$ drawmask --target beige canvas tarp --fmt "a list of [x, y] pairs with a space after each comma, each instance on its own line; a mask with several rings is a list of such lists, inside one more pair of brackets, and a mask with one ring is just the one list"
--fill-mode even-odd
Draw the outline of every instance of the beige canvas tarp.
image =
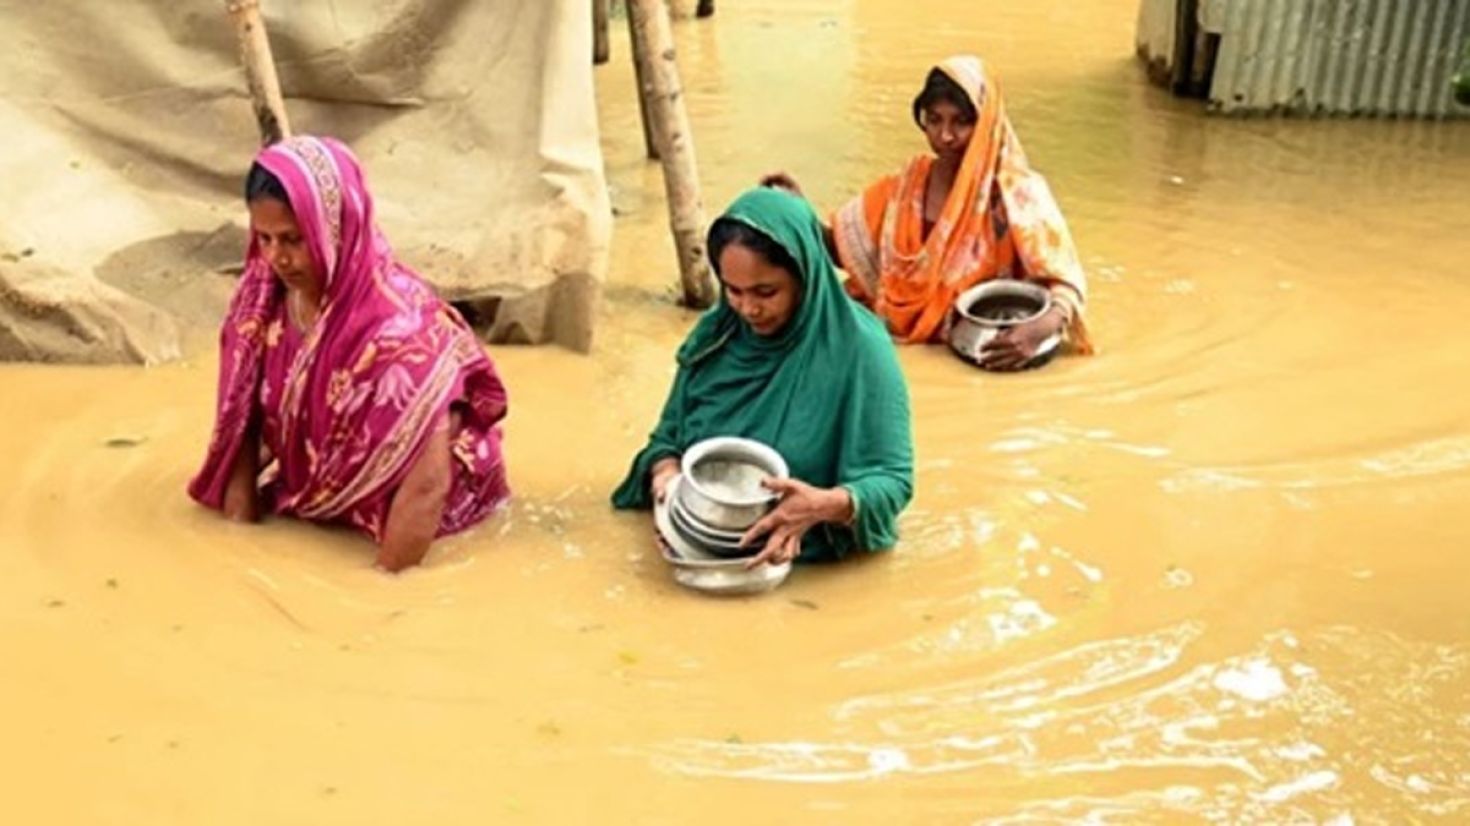
[[[294, 132], [338, 135], [363, 158], [378, 205], [379, 221], [401, 257], [424, 273], [449, 300], [473, 300], [494, 319], [486, 319], [490, 340], [589, 346], [594, 305], [605, 268], [611, 222], [598, 142], [592, 74], [589, 4], [584, 0], [267, 0], [262, 4]], [[106, 282], [54, 291], [65, 296], [120, 289], [108, 298], [161, 303], [187, 328], [216, 322], [229, 277], [212, 273], [239, 261], [246, 234], [240, 182], [258, 142], [230, 19], [221, 0], [151, 0], [121, 3], [0, 1], [0, 192], [0, 320], [22, 286], [34, 321], [48, 279], [70, 277]], [[168, 323], [143, 313], [165, 327], [143, 333], [168, 338]]]

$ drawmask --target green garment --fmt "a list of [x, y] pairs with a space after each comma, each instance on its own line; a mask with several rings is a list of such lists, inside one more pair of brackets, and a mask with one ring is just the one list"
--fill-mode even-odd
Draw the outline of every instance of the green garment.
[[749, 225], [782, 245], [798, 265], [802, 296], [792, 322], [772, 337], [758, 336], [722, 296], [717, 305], [701, 317], [677, 353], [678, 372], [656, 428], [611, 499], [616, 508], [650, 508], [649, 471], [657, 460], [678, 456], [701, 439], [727, 435], [753, 438], [776, 448], [788, 462], [793, 477], [824, 489], [840, 485], [850, 491], [856, 514], [851, 527], [825, 523], [810, 530], [803, 540], [801, 561], [831, 560], [856, 549], [879, 551], [893, 547], [897, 539], [896, 518], [912, 497], [913, 457], [908, 392], [891, 339], [881, 321], [843, 293], [825, 247], [820, 221], [806, 200], [775, 188], [761, 188], [744, 193], [722, 217]]

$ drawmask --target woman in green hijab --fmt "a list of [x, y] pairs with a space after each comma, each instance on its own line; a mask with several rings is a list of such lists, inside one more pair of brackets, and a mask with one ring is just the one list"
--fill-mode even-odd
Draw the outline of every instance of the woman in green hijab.
[[763, 188], [744, 193], [710, 228], [708, 250], [723, 287], [720, 302], [701, 317], [677, 353], [678, 371], [659, 422], [611, 500], [618, 509], [649, 508], [677, 473], [682, 452], [705, 437], [742, 436], [772, 445], [787, 460], [792, 478], [768, 480], [767, 485], [782, 496], [779, 505], [746, 533], [745, 542], [764, 544], [750, 564], [830, 560], [854, 550], [883, 551], [895, 545], [897, 516], [911, 499], [913, 454], [907, 389], [890, 338], [881, 321], [843, 293], [823, 242], [821, 222], [804, 199], [777, 189]]

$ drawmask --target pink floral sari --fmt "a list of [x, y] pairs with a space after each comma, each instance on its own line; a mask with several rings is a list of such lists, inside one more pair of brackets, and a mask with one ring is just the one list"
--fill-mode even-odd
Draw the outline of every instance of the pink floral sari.
[[285, 291], [252, 237], [242, 278], [222, 328], [216, 421], [204, 466], [189, 485], [190, 496], [210, 508], [221, 508], [233, 464], [250, 434], [270, 415], [273, 435], [262, 456], [263, 505], [272, 512], [317, 521], [347, 523], [380, 540], [393, 494], [451, 408], [459, 414], [459, 429], [450, 435], [453, 482], [438, 530], [440, 536], [466, 529], [486, 517], [508, 497], [498, 422], [507, 414], [507, 394], [488, 357], [459, 314], [437, 297], [415, 272], [398, 262], [374, 222], [373, 202], [357, 160], [346, 146], [332, 139], [298, 136], [265, 149], [255, 159], [283, 183], [308, 247], [326, 279], [318, 321], [302, 334], [291, 358], [266, 358], [267, 347], [278, 346], [287, 317]]

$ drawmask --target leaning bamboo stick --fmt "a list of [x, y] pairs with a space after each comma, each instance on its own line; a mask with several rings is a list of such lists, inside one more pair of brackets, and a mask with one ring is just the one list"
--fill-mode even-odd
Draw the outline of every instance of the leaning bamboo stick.
[[592, 0], [593, 24], [593, 65], [600, 65], [608, 62], [610, 55], [609, 24], [609, 8], [610, 0]]
[[[636, 46], [632, 50], [636, 85], [638, 89], [638, 100], [640, 120], [644, 141], [646, 157], [655, 160], [661, 159], [651, 120], [647, 95], [644, 90], [647, 88], [649, 72]], [[630, 44], [636, 44], [639, 37], [636, 31], [635, 18], [632, 8], [635, 0], [627, 0], [625, 8], [629, 28]]]
[[1467, 39], [1463, 47], [1461, 59], [1457, 71], [1452, 80], [1456, 99], [1461, 106], [1470, 106], [1470, 39]]
[[702, 308], [710, 306], [715, 298], [715, 286], [705, 254], [705, 220], [700, 194], [694, 150], [687, 114], [684, 107], [669, 15], [664, 0], [628, 0], [633, 39], [634, 60], [645, 69], [640, 85], [640, 99], [646, 99], [656, 145], [661, 158], [672, 231], [679, 260], [683, 301], [688, 307]]
[[260, 14], [259, 0], [226, 0], [226, 8], [233, 20], [239, 41], [241, 58], [251, 99], [263, 145], [275, 143], [291, 134], [276, 70], [264, 24]]

